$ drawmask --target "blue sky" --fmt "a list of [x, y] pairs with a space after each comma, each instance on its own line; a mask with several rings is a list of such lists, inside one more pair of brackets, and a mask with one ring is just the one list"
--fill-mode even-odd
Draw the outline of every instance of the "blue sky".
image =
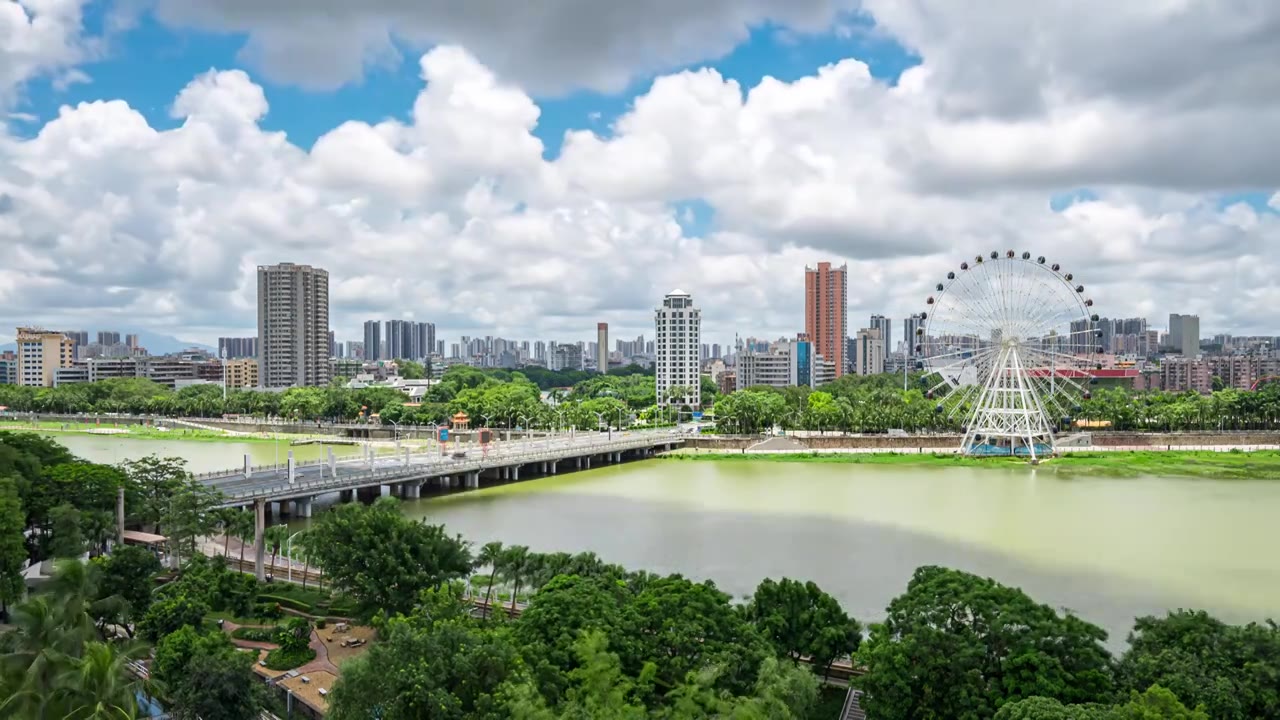
[[[100, 99], [124, 99], [146, 116], [153, 128], [169, 128], [177, 124], [167, 111], [176, 94], [195, 76], [210, 69], [244, 68], [265, 88], [271, 109], [263, 124], [266, 129], [285, 131], [294, 143], [307, 148], [321, 135], [346, 120], [376, 122], [389, 117], [405, 119], [422, 84], [416, 60], [425, 49], [402, 48], [403, 61], [395, 68], [370, 68], [363, 82], [331, 92], [315, 92], [270, 82], [240, 62], [237, 55], [245, 40], [244, 36], [169, 28], [145, 13], [133, 29], [113, 35], [104, 58], [81, 67], [91, 80], [60, 89], [50, 77], [30, 83], [16, 112], [34, 115], [38, 121], [14, 125], [18, 134], [30, 133], [56, 114], [60, 105]], [[860, 23], [851, 32], [798, 35], [768, 24], [754, 29], [747, 41], [722, 58], [697, 63], [688, 67], [711, 67], [749, 89], [767, 75], [789, 82], [815, 72], [818, 68], [851, 56], [867, 61], [874, 75], [891, 83], [918, 60], [894, 42], [876, 36], [868, 23]], [[631, 98], [646, 91], [653, 76], [639, 78], [617, 95], [582, 90], [562, 97], [535, 97], [543, 111], [537, 132], [551, 158], [557, 155], [565, 130], [587, 128], [607, 134], [610, 123], [628, 108]], [[91, 35], [101, 31], [109, 4], [99, 0], [89, 5], [85, 23]]]

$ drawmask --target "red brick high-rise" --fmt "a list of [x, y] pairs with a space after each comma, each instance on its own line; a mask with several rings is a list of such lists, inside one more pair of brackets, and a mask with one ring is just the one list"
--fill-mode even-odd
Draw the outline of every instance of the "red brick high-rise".
[[847, 312], [847, 265], [842, 265], [834, 269], [830, 262], [819, 262], [816, 267], [805, 267], [805, 332], [813, 344], [814, 352], [834, 364], [837, 378], [846, 372]]

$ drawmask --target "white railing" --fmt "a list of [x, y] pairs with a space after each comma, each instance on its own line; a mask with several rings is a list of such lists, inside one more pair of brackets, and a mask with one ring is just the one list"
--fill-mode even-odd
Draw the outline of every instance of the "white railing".
[[[313, 480], [299, 479], [292, 483], [280, 483], [224, 493], [223, 505], [234, 505], [250, 499], [278, 500], [383, 484], [391, 484], [413, 478], [421, 478], [482, 471], [486, 469], [546, 461], [557, 461], [603, 452], [632, 450], [659, 444], [682, 442], [686, 439], [675, 433], [669, 435], [629, 438], [601, 443], [586, 443], [557, 448], [505, 454], [497, 453], [476, 459], [450, 459], [427, 463], [422, 462], [377, 469], [344, 477], [332, 477]], [[235, 478], [236, 474], [224, 474], [219, 477]]]

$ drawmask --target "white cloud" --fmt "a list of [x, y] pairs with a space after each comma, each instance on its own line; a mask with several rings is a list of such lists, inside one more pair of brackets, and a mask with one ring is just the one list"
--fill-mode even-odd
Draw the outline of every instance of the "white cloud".
[[[246, 331], [253, 327], [253, 267], [277, 261], [310, 262], [329, 269], [338, 337], [355, 337], [362, 319], [411, 316], [436, 321], [447, 336], [470, 332], [564, 339], [585, 337], [603, 319], [621, 336], [651, 327], [651, 306], [673, 286], [694, 291], [713, 340], [792, 333], [801, 328], [802, 265], [824, 259], [850, 262], [852, 315], [917, 312], [933, 283], [974, 253], [1010, 247], [1050, 256], [1076, 270], [1104, 315], [1148, 314], [1157, 326], [1166, 312], [1200, 312], [1205, 330], [1280, 331], [1260, 309], [1276, 291], [1280, 192], [1267, 207], [1220, 206], [1224, 194], [1240, 186], [1274, 191], [1279, 185], [1269, 140], [1280, 130], [1280, 95], [1251, 96], [1266, 79], [1209, 89], [1194, 72], [1181, 87], [1163, 69], [1151, 71], [1151, 88], [1139, 92], [1132, 77], [1108, 79], [1097, 57], [1072, 68], [1051, 60], [1078, 50], [1124, 53], [1061, 36], [1108, 37], [1102, 16], [1066, 21], [1052, 2], [1041, 17], [1021, 9], [1003, 18], [948, 18], [950, 4], [919, 0], [884, 8], [880, 29], [908, 40], [924, 59], [894, 87], [873, 79], [861, 61], [846, 59], [790, 84], [769, 78], [747, 89], [709, 69], [659, 77], [606, 132], [573, 130], [554, 161], [534, 134], [541, 111], [493, 49], [497, 40], [476, 41], [487, 63], [457, 46], [438, 46], [421, 60], [424, 86], [405, 122], [341, 123], [307, 150], [260, 126], [270, 110], [267, 94], [241, 70], [211, 71], [194, 79], [174, 100], [175, 130], [155, 130], [123, 100], [66, 107], [29, 141], [0, 135], [0, 246], [11, 260], [0, 273], [0, 323], [84, 324], [86, 317], [165, 330]], [[1168, 43], [1145, 37], [1136, 56], [1152, 63], [1179, 40], [1180, 21], [1140, 14], [1117, 19], [1135, 32], [1174, 34]], [[191, 3], [190, 22], [248, 22], [263, 4]], [[1184, 1], [1211, 39], [1241, 43], [1239, 22]], [[698, 198], [714, 211], [715, 229], [702, 238], [682, 232], [679, 206]], [[1011, 64], [997, 29], [1034, 38], [1045, 57]], [[1253, 68], [1256, 55], [1241, 50], [1212, 58], [1223, 78]], [[1083, 188], [1093, 194], [1059, 213], [1049, 209], [1050, 196]], [[952, 30], [949, 23], [970, 22], [974, 36]], [[998, 88], [1002, 60], [1011, 85]]]
[[490, 68], [536, 93], [558, 92], [582, 86], [609, 91], [621, 90], [637, 76], [724, 55], [747, 36], [750, 28], [768, 22], [802, 31], [823, 30], [843, 11], [856, 7], [856, 0], [648, 0], [644, 2], [602, 2], [598, 0], [549, 0], [527, 3], [498, 0], [371, 0], [361, 3], [333, 0], [155, 0], [157, 17], [173, 25], [249, 33], [242, 56], [272, 79], [327, 90], [359, 79], [366, 69], [399, 61], [400, 47], [421, 48], [442, 44], [465, 45]]
[[81, 36], [82, 9], [89, 0], [2, 0], [0, 4], [0, 110], [16, 101], [14, 93], [22, 84], [39, 75], [64, 71], [56, 80], [60, 83], [84, 82], [88, 76], [70, 67], [92, 55], [92, 42]]

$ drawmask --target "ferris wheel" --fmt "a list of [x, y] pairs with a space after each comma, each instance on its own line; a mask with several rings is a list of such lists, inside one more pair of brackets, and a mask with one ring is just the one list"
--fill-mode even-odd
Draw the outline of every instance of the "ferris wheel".
[[927, 311], [920, 313], [913, 347], [917, 368], [924, 371], [923, 384], [927, 396], [938, 401], [937, 412], [962, 419], [965, 429], [962, 452], [979, 455], [1025, 455], [1033, 459], [1053, 452], [1056, 427], [1069, 422], [1079, 410], [1081, 401], [1090, 398], [1091, 369], [1101, 369], [1101, 335], [1091, 301], [1073, 275], [1047, 259], [1009, 250], [967, 260], [935, 286], [935, 294], [926, 299]]

